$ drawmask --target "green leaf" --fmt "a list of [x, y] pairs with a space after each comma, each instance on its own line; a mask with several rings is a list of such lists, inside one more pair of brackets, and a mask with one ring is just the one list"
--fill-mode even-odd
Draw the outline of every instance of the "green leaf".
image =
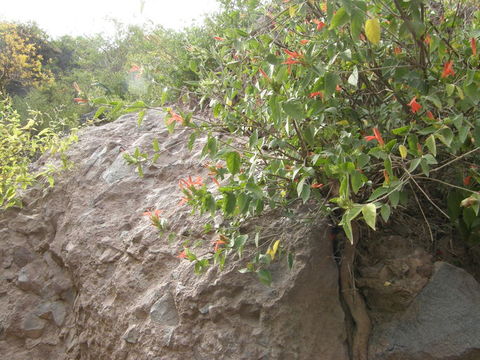
[[304, 108], [304, 104], [298, 101], [287, 101], [282, 104], [282, 107], [285, 112], [288, 115], [294, 119], [299, 120], [301, 120], [305, 118]]
[[358, 72], [358, 68], [355, 66], [353, 71], [349, 77], [348, 79], [348, 83], [356, 87], [358, 86], [358, 76], [359, 76]]
[[255, 198], [259, 199], [263, 198], [263, 190], [257, 185], [251, 182], [248, 182], [246, 185], [246, 189], [250, 191], [254, 196]]
[[341, 6], [336, 12], [333, 17], [331, 21], [331, 26], [330, 24], [329, 30], [332, 30], [347, 23], [349, 19], [348, 13], [347, 13], [345, 8]]
[[159, 143], [157, 138], [156, 137], [153, 141], [152, 146], [153, 144], [153, 149], [155, 152], [159, 152], [160, 150]]
[[394, 129], [393, 128], [392, 133], [395, 135], [403, 135], [407, 134], [411, 127], [410, 125], [409, 125], [398, 128]]
[[355, 170], [351, 176], [351, 183], [353, 192], [356, 194], [363, 185], [364, 183], [363, 178], [363, 176], [360, 172], [356, 171]]
[[236, 196], [232, 193], [225, 193], [224, 196], [224, 204], [223, 209], [225, 214], [227, 215], [231, 215], [235, 211], [236, 201]]
[[455, 89], [455, 85], [451, 84], [447, 84], [446, 86], [446, 90], [447, 96], [449, 96], [450, 97], [453, 93]]
[[294, 257], [292, 253], [289, 253], [287, 257], [287, 261], [289, 269], [291, 270], [293, 268], [294, 262]]
[[255, 147], [258, 141], [258, 131], [256, 130], [254, 130], [251, 135], [249, 139], [249, 146], [251, 149]]
[[272, 279], [271, 273], [267, 270], [265, 269], [261, 269], [257, 271], [257, 275], [260, 281], [265, 284], [269, 286], [271, 285]]
[[226, 162], [227, 168], [233, 176], [239, 172], [241, 163], [241, 158], [239, 153], [235, 151], [226, 154]]
[[420, 163], [422, 159], [420, 158], [416, 158], [411, 161], [410, 166], [408, 171], [411, 173], [417, 168]]
[[360, 36], [362, 29], [364, 21], [364, 16], [362, 12], [360, 11], [354, 11], [351, 15], [351, 22], [350, 27], [352, 36], [354, 40], [357, 40]]
[[389, 188], [381, 187], [376, 189], [375, 189], [371, 196], [369, 197], [368, 201], [371, 201], [376, 199], [383, 195], [384, 195], [389, 192]]
[[339, 81], [339, 79], [338, 75], [332, 72], [327, 72], [329, 73], [326, 73], [324, 78], [325, 84], [325, 95], [328, 96], [332, 95], [336, 91], [336, 87]]
[[391, 213], [391, 209], [389, 205], [387, 204], [383, 204], [380, 210], [381, 215], [384, 221], [387, 222], [389, 218]]
[[369, 226], [374, 230], [375, 230], [376, 218], [376, 207], [374, 203], [369, 203], [371, 204], [367, 204], [362, 207], [362, 214], [364, 219], [368, 226]]
[[394, 191], [388, 197], [392, 206], [392, 207], [396, 208], [398, 206], [400, 199], [400, 191]]
[[342, 222], [342, 226], [347, 237], [350, 241], [350, 242], [352, 245], [354, 240], [353, 237], [353, 233], [351, 225], [351, 221], [349, 220]]
[[426, 141], [426, 145], [430, 152], [433, 156], [436, 156], [437, 152], [436, 151], [436, 144], [435, 137], [433, 134], [429, 136]]
[[306, 178], [302, 178], [298, 184], [297, 187], [297, 193], [299, 197], [303, 200], [303, 204], [307, 202], [310, 196], [311, 191], [309, 185], [305, 183]]
[[444, 127], [441, 129], [436, 133], [436, 137], [443, 143], [448, 147], [451, 145], [452, 141], [454, 136], [452, 130], [448, 127]]
[[217, 145], [217, 140], [213, 137], [209, 137], [209, 138], [206, 145], [211, 157], [213, 157], [217, 154], [218, 150]]

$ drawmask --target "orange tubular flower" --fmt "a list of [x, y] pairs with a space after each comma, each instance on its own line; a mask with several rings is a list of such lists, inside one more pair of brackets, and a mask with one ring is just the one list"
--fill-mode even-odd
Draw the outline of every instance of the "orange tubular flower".
[[182, 259], [188, 258], [187, 257], [187, 255], [185, 250], [183, 250], [183, 251], [179, 253], [176, 257]]
[[394, 54], [397, 55], [401, 54], [402, 53], [402, 49], [399, 47], [395, 47], [394, 50]]
[[217, 252], [219, 250], [220, 246], [221, 245], [225, 245], [226, 243], [225, 241], [218, 239], [220, 240], [215, 241], [214, 244], [214, 252]]
[[79, 98], [74, 98], [73, 101], [78, 104], [84, 104], [88, 103], [88, 100], [87, 99]]
[[300, 64], [301, 62], [301, 61], [293, 59], [294, 58], [288, 58], [287, 60], [282, 63], [283, 64], [291, 65], [294, 64]]
[[373, 140], [377, 140], [380, 146], [384, 146], [385, 144], [380, 132], [377, 127], [373, 129], [374, 135], [372, 136], [365, 136], [365, 140], [369, 141]]
[[299, 58], [303, 56], [302, 54], [297, 52], [291, 51], [287, 49], [283, 49], [284, 52], [289, 55], [289, 57], [295, 58]]
[[132, 66], [129, 71], [130, 72], [136, 72], [141, 70], [141, 68], [137, 65], [132, 65]]
[[323, 98], [324, 96], [323, 92], [321, 91], [316, 91], [318, 92], [313, 92], [309, 94], [309, 97], [312, 98], [318, 97]]
[[270, 80], [269, 76], [268, 76], [264, 70], [260, 68], [259, 71], [264, 78], [268, 80]]
[[416, 100], [416, 97], [412, 97], [414, 98], [408, 104], [408, 106], [410, 106], [412, 113], [415, 113], [419, 111], [422, 107]]
[[319, 31], [323, 29], [326, 25], [325, 23], [317, 19], [314, 19], [311, 21], [317, 25], [316, 29]]
[[426, 116], [430, 119], [434, 120], [435, 118], [432, 112], [431, 111], [427, 111], [426, 114]]
[[455, 71], [453, 69], [453, 61], [449, 61], [444, 64], [444, 68], [442, 73], [441, 78], [445, 78], [451, 75], [453, 76], [455, 75]]
[[221, 41], [225, 41], [225, 39], [221, 37], [216, 36], [212, 38], [216, 39], [214, 40]]
[[181, 190], [192, 187], [203, 186], [203, 181], [201, 177], [199, 176], [198, 175], [194, 181], [190, 175], [189, 177], [185, 179], [181, 179], [179, 182], [179, 186]]
[[472, 53], [475, 57], [477, 54], [476, 39], [472, 37], [470, 40], [471, 50], [472, 48]]
[[216, 187], [220, 187], [220, 184], [216, 178], [212, 176], [211, 178], [213, 182], [218, 186]]
[[311, 188], [316, 189], [320, 188], [324, 186], [324, 184], [317, 183], [313, 183], [311, 186]]
[[172, 117], [168, 119], [167, 124], [169, 125], [173, 123], [175, 121], [182, 124], [184, 123], [184, 121], [183, 117], [179, 115], [172, 110], [169, 111], [169, 112], [171, 116]]
[[301, 39], [303, 40], [300, 40], [300, 43], [303, 45], [307, 44], [310, 40], [305, 39]]
[[159, 209], [152, 211], [147, 211], [143, 213], [144, 216], [155, 217], [157, 217], [158, 218], [163, 211], [164, 210], [157, 210]]
[[424, 43], [428, 45], [430, 45], [431, 39], [430, 35], [426, 35], [424, 39]]
[[472, 176], [468, 176], [463, 179], [463, 183], [465, 186], [469, 186], [471, 183]]

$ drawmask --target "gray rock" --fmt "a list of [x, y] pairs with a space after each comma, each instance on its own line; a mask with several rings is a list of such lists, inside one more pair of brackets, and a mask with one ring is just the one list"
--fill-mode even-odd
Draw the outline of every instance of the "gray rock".
[[61, 301], [55, 301], [53, 302], [49, 302], [41, 304], [35, 309], [34, 314], [43, 319], [48, 320], [52, 320], [58, 327], [62, 326], [65, 320], [66, 314], [66, 308], [65, 304]]
[[8, 225], [8, 227], [12, 230], [20, 233], [26, 235], [43, 232], [47, 230], [47, 227], [44, 220], [41, 215], [37, 214], [38, 215], [28, 215], [19, 213]]
[[405, 312], [392, 322], [381, 326], [375, 329], [370, 348], [370, 359], [381, 360], [471, 360], [480, 359], [480, 284], [468, 273], [447, 263], [437, 261], [434, 268], [434, 273], [428, 284], [418, 295]]
[[26, 337], [35, 339], [40, 337], [42, 335], [47, 323], [45, 320], [41, 319], [33, 313], [29, 313], [25, 318], [22, 324], [22, 329]]
[[21, 289], [28, 292], [40, 293], [41, 290], [45, 284], [45, 269], [41, 261], [36, 261], [26, 265], [25, 267], [21, 268], [18, 274], [16, 285]]
[[124, 334], [122, 338], [127, 342], [132, 344], [137, 343], [138, 340], [140, 336], [140, 334], [138, 330], [136, 325], [131, 325]]
[[30, 251], [24, 247], [19, 246], [15, 246], [17, 247], [14, 247], [12, 257], [13, 255], [13, 262], [19, 267], [23, 267], [34, 260], [34, 254]]
[[150, 315], [152, 321], [161, 325], [174, 326], [178, 324], [178, 314], [173, 297], [170, 293], [167, 293], [151, 306]]

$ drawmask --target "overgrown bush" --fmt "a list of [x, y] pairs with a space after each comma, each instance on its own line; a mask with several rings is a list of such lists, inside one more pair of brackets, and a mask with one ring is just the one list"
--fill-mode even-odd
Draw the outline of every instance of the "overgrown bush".
[[[62, 138], [50, 128], [46, 128], [40, 131], [37, 130], [38, 122], [34, 113], [24, 124], [17, 112], [12, 109], [11, 102], [9, 98], [0, 100], [0, 208], [7, 208], [21, 205], [18, 195], [18, 191], [34, 184], [46, 182], [52, 187], [54, 183], [53, 176], [58, 170], [68, 168], [69, 164], [64, 152], [70, 143], [76, 140], [75, 134]], [[30, 165], [33, 160], [48, 151], [51, 155], [58, 154], [62, 163], [61, 167], [48, 164], [38, 172], [32, 171]]]
[[[224, 1], [227, 10], [211, 21], [209, 38], [202, 48], [189, 47], [189, 66], [199, 80], [191, 84], [195, 96], [209, 101], [215, 121], [206, 123], [187, 121], [191, 114], [170, 112], [166, 119], [171, 129], [180, 123], [192, 128], [192, 140], [200, 134], [209, 134], [202, 156], [211, 159], [213, 181], [221, 183], [218, 190], [212, 192], [202, 183], [182, 187], [186, 201], [202, 212], [221, 213], [235, 225], [244, 218], [259, 214], [267, 208], [289, 208], [296, 203], [316, 202], [320, 212], [337, 217], [348, 238], [353, 242], [352, 222], [362, 219], [374, 230], [379, 221], [388, 222], [391, 212], [401, 207], [414, 207], [434, 240], [431, 220], [439, 217], [456, 225], [468, 241], [479, 241], [480, 210], [479, 180], [480, 118], [476, 109], [480, 99], [477, 42], [480, 12], [465, 9], [462, 4], [394, 0], [386, 1], [273, 1], [262, 7], [259, 1], [244, 1]], [[218, 248], [211, 260], [222, 264], [244, 246], [245, 242], [236, 240], [240, 235], [234, 227], [227, 232], [226, 246]], [[282, 246], [273, 239], [266, 252], [259, 252], [247, 266], [246, 271], [255, 271], [268, 281], [265, 268]], [[201, 261], [193, 253], [189, 248], [190, 260]], [[219, 132], [227, 136], [220, 139]]]

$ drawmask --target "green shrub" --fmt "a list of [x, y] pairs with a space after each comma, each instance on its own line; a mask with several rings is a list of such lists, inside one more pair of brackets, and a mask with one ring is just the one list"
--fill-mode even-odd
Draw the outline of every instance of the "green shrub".
[[58, 153], [62, 164], [61, 168], [67, 168], [69, 164], [65, 154], [65, 150], [71, 142], [76, 140], [75, 133], [63, 139], [49, 127], [39, 131], [37, 130], [38, 122], [34, 114], [23, 123], [19, 115], [12, 107], [10, 99], [0, 100], [0, 208], [6, 208], [22, 205], [17, 195], [19, 190], [40, 182], [47, 181], [52, 187], [54, 183], [53, 175], [60, 169], [50, 164], [46, 166], [38, 172], [33, 172], [30, 167], [32, 160], [47, 152], [53, 155]]

